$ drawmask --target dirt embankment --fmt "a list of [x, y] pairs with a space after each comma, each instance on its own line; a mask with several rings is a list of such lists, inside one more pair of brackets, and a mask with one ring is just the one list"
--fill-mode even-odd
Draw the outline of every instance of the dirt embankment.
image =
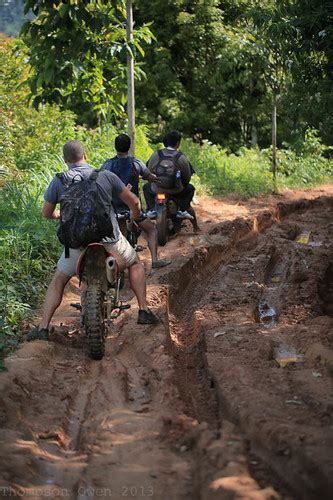
[[[68, 303], [78, 300], [76, 285], [70, 286], [66, 298], [55, 319], [56, 327], [51, 342], [26, 344], [6, 361], [9, 372], [1, 374], [0, 497], [85, 499], [98, 498], [215, 499], [330, 498], [333, 486], [332, 433], [332, 397], [333, 353], [332, 349], [333, 301], [332, 189], [327, 187], [323, 192], [294, 193], [284, 197], [243, 202], [202, 199], [197, 207], [203, 228], [201, 235], [192, 235], [187, 228], [160, 252], [173, 259], [172, 266], [151, 274], [149, 280], [149, 302], [163, 320], [156, 328], [136, 325], [136, 306], [121, 316], [109, 331], [106, 356], [101, 362], [93, 362], [85, 355], [83, 335], [78, 331], [78, 316]], [[132, 293], [124, 291], [129, 301]], [[144, 254], [149, 271], [148, 255]]]

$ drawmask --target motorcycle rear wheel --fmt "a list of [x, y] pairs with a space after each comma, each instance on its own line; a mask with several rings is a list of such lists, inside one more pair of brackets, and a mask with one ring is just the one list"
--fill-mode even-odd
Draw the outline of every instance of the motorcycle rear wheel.
[[162, 206], [157, 208], [156, 226], [157, 232], [157, 237], [159, 246], [165, 246], [168, 240], [168, 229], [167, 210], [165, 206]]
[[86, 291], [85, 302], [84, 320], [85, 324], [85, 329], [88, 342], [88, 348], [90, 357], [95, 360], [99, 360], [103, 358], [105, 351], [105, 345], [104, 300], [105, 294], [99, 284], [95, 284], [88, 287]]

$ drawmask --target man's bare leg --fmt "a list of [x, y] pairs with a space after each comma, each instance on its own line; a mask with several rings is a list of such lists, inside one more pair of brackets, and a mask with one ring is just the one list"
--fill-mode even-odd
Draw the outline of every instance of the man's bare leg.
[[193, 217], [193, 219], [191, 221], [193, 228], [194, 232], [199, 232], [200, 230], [200, 228], [197, 221], [196, 214], [193, 208], [190, 206], [188, 210], [188, 211]]
[[143, 264], [139, 262], [136, 262], [129, 267], [129, 275], [130, 285], [136, 296], [138, 303], [139, 307], [138, 324], [155, 324], [159, 322], [159, 319], [149, 310], [147, 306], [146, 295], [146, 284], [145, 273]]
[[157, 233], [155, 225], [148, 219], [146, 219], [138, 224], [143, 231], [146, 238], [151, 255], [152, 261], [152, 268], [161, 268], [169, 265], [172, 261], [164, 260], [158, 260], [157, 250], [158, 246], [157, 241]]
[[135, 294], [139, 305], [139, 309], [147, 310], [146, 293], [146, 283], [145, 272], [143, 264], [139, 262], [136, 262], [129, 267], [129, 279], [131, 288]]
[[55, 311], [59, 306], [62, 300], [64, 289], [66, 285], [71, 278], [69, 276], [58, 270], [57, 270], [48, 288], [45, 299], [43, 307], [42, 318], [39, 326], [28, 333], [26, 338], [28, 341], [37, 340], [49, 340], [49, 333], [48, 331], [49, 325]]
[[151, 254], [152, 262], [153, 262], [157, 261], [158, 257], [157, 256], [157, 240], [156, 229], [152, 222], [148, 219], [145, 220], [139, 223], [140, 228], [144, 231], [144, 235], [148, 243], [148, 246]]
[[71, 277], [58, 270], [57, 270], [48, 288], [45, 299], [43, 308], [42, 319], [39, 326], [40, 329], [48, 329], [49, 325], [54, 313], [61, 303], [65, 286], [71, 278]]

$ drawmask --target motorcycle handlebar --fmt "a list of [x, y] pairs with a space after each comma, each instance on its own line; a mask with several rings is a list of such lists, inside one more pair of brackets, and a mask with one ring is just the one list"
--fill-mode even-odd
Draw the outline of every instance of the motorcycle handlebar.
[[[123, 211], [125, 212], [117, 213], [116, 216], [117, 220], [129, 220], [131, 219], [131, 215], [130, 211]], [[141, 212], [141, 216], [133, 222], [140, 222], [146, 218], [146, 214], [143, 212]]]

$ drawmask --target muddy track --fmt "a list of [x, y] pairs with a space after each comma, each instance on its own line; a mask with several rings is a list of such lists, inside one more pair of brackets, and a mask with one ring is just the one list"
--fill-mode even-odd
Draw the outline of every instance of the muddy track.
[[136, 326], [133, 311], [128, 311], [113, 326], [106, 344], [106, 357], [100, 362], [89, 361], [84, 351], [84, 339], [79, 335], [71, 337], [56, 330], [52, 342], [27, 344], [7, 361], [8, 373], [0, 375], [2, 409], [1, 415], [0, 492], [25, 494], [27, 498], [46, 498], [151, 497], [159, 499], [270, 498], [329, 498], [333, 478], [329, 436], [330, 428], [332, 357], [328, 332], [332, 325], [332, 244], [328, 239], [332, 227], [332, 198], [278, 204], [274, 210], [264, 211], [254, 217], [240, 218], [220, 224], [198, 240], [189, 256], [177, 258], [172, 267], [153, 275], [149, 299], [164, 321], [156, 328]]
[[[274, 213], [264, 213], [253, 221], [253, 231], [246, 231], [251, 225], [251, 221], [234, 221], [227, 231], [228, 241], [221, 243], [219, 253], [216, 246], [197, 250], [197, 256], [178, 274], [185, 277], [185, 283], [177, 283], [183, 290], [183, 298], [192, 294], [191, 308], [214, 332], [206, 332], [208, 368], [217, 381], [217, 395], [222, 403], [222, 412], [240, 425], [252, 444], [252, 448], [278, 475], [294, 494], [304, 498], [317, 498], [318, 494], [328, 498], [332, 490], [332, 463], [328, 446], [332, 443], [332, 429], [329, 425], [332, 406], [331, 389], [332, 353], [326, 345], [333, 340], [328, 334], [333, 322], [322, 313], [332, 313], [332, 199], [322, 199], [314, 201], [279, 205]], [[253, 375], [254, 364], [251, 359], [244, 363], [244, 351], [255, 328], [259, 334], [259, 340], [256, 344], [262, 362], [271, 365], [271, 371], [279, 371], [283, 361], [288, 363], [287, 370], [303, 369], [305, 373], [316, 367], [310, 376], [320, 378], [321, 386], [320, 395], [308, 388], [300, 390], [299, 383], [306, 384], [309, 373], [296, 384], [292, 373], [286, 375], [290, 379], [284, 402], [295, 408], [301, 408], [302, 417], [291, 423], [294, 414], [285, 408], [278, 410], [280, 386], [273, 397], [267, 397], [251, 387], [251, 377], [254, 384], [259, 383]], [[303, 325], [303, 336], [306, 331], [306, 319], [310, 333], [317, 317], [323, 328], [314, 337], [313, 347], [306, 344], [301, 347], [310, 348], [303, 354], [297, 354], [299, 347], [285, 337], [287, 333], [271, 330], [279, 324], [279, 314], [284, 326]], [[191, 329], [186, 328], [176, 334], [178, 344], [190, 343]], [[221, 369], [225, 355], [223, 344], [230, 350], [230, 343], [234, 344], [231, 359], [234, 364]], [[232, 378], [242, 383], [245, 375], [248, 379], [242, 392]], [[175, 296], [174, 309], [179, 312], [184, 305]], [[226, 226], [214, 229], [213, 233], [225, 235]], [[298, 214], [296, 223], [287, 222], [289, 215]], [[211, 318], [205, 321], [208, 313], [217, 315], [217, 325]], [[261, 384], [263, 391], [274, 389], [266, 382]], [[288, 308], [296, 310], [290, 321]], [[220, 348], [219, 356], [215, 356], [217, 342]], [[268, 371], [261, 370], [263, 377], [269, 377]], [[276, 380], [281, 383], [281, 374], [276, 374]], [[312, 231], [314, 240], [306, 241]], [[244, 293], [244, 276], [248, 279]], [[264, 407], [271, 404], [271, 412]], [[310, 429], [314, 439], [307, 435]], [[207, 383], [206, 394], [211, 390]], [[220, 303], [217, 307], [213, 305], [216, 301]], [[249, 266], [255, 271], [249, 273]], [[246, 304], [246, 314], [242, 303]]]

